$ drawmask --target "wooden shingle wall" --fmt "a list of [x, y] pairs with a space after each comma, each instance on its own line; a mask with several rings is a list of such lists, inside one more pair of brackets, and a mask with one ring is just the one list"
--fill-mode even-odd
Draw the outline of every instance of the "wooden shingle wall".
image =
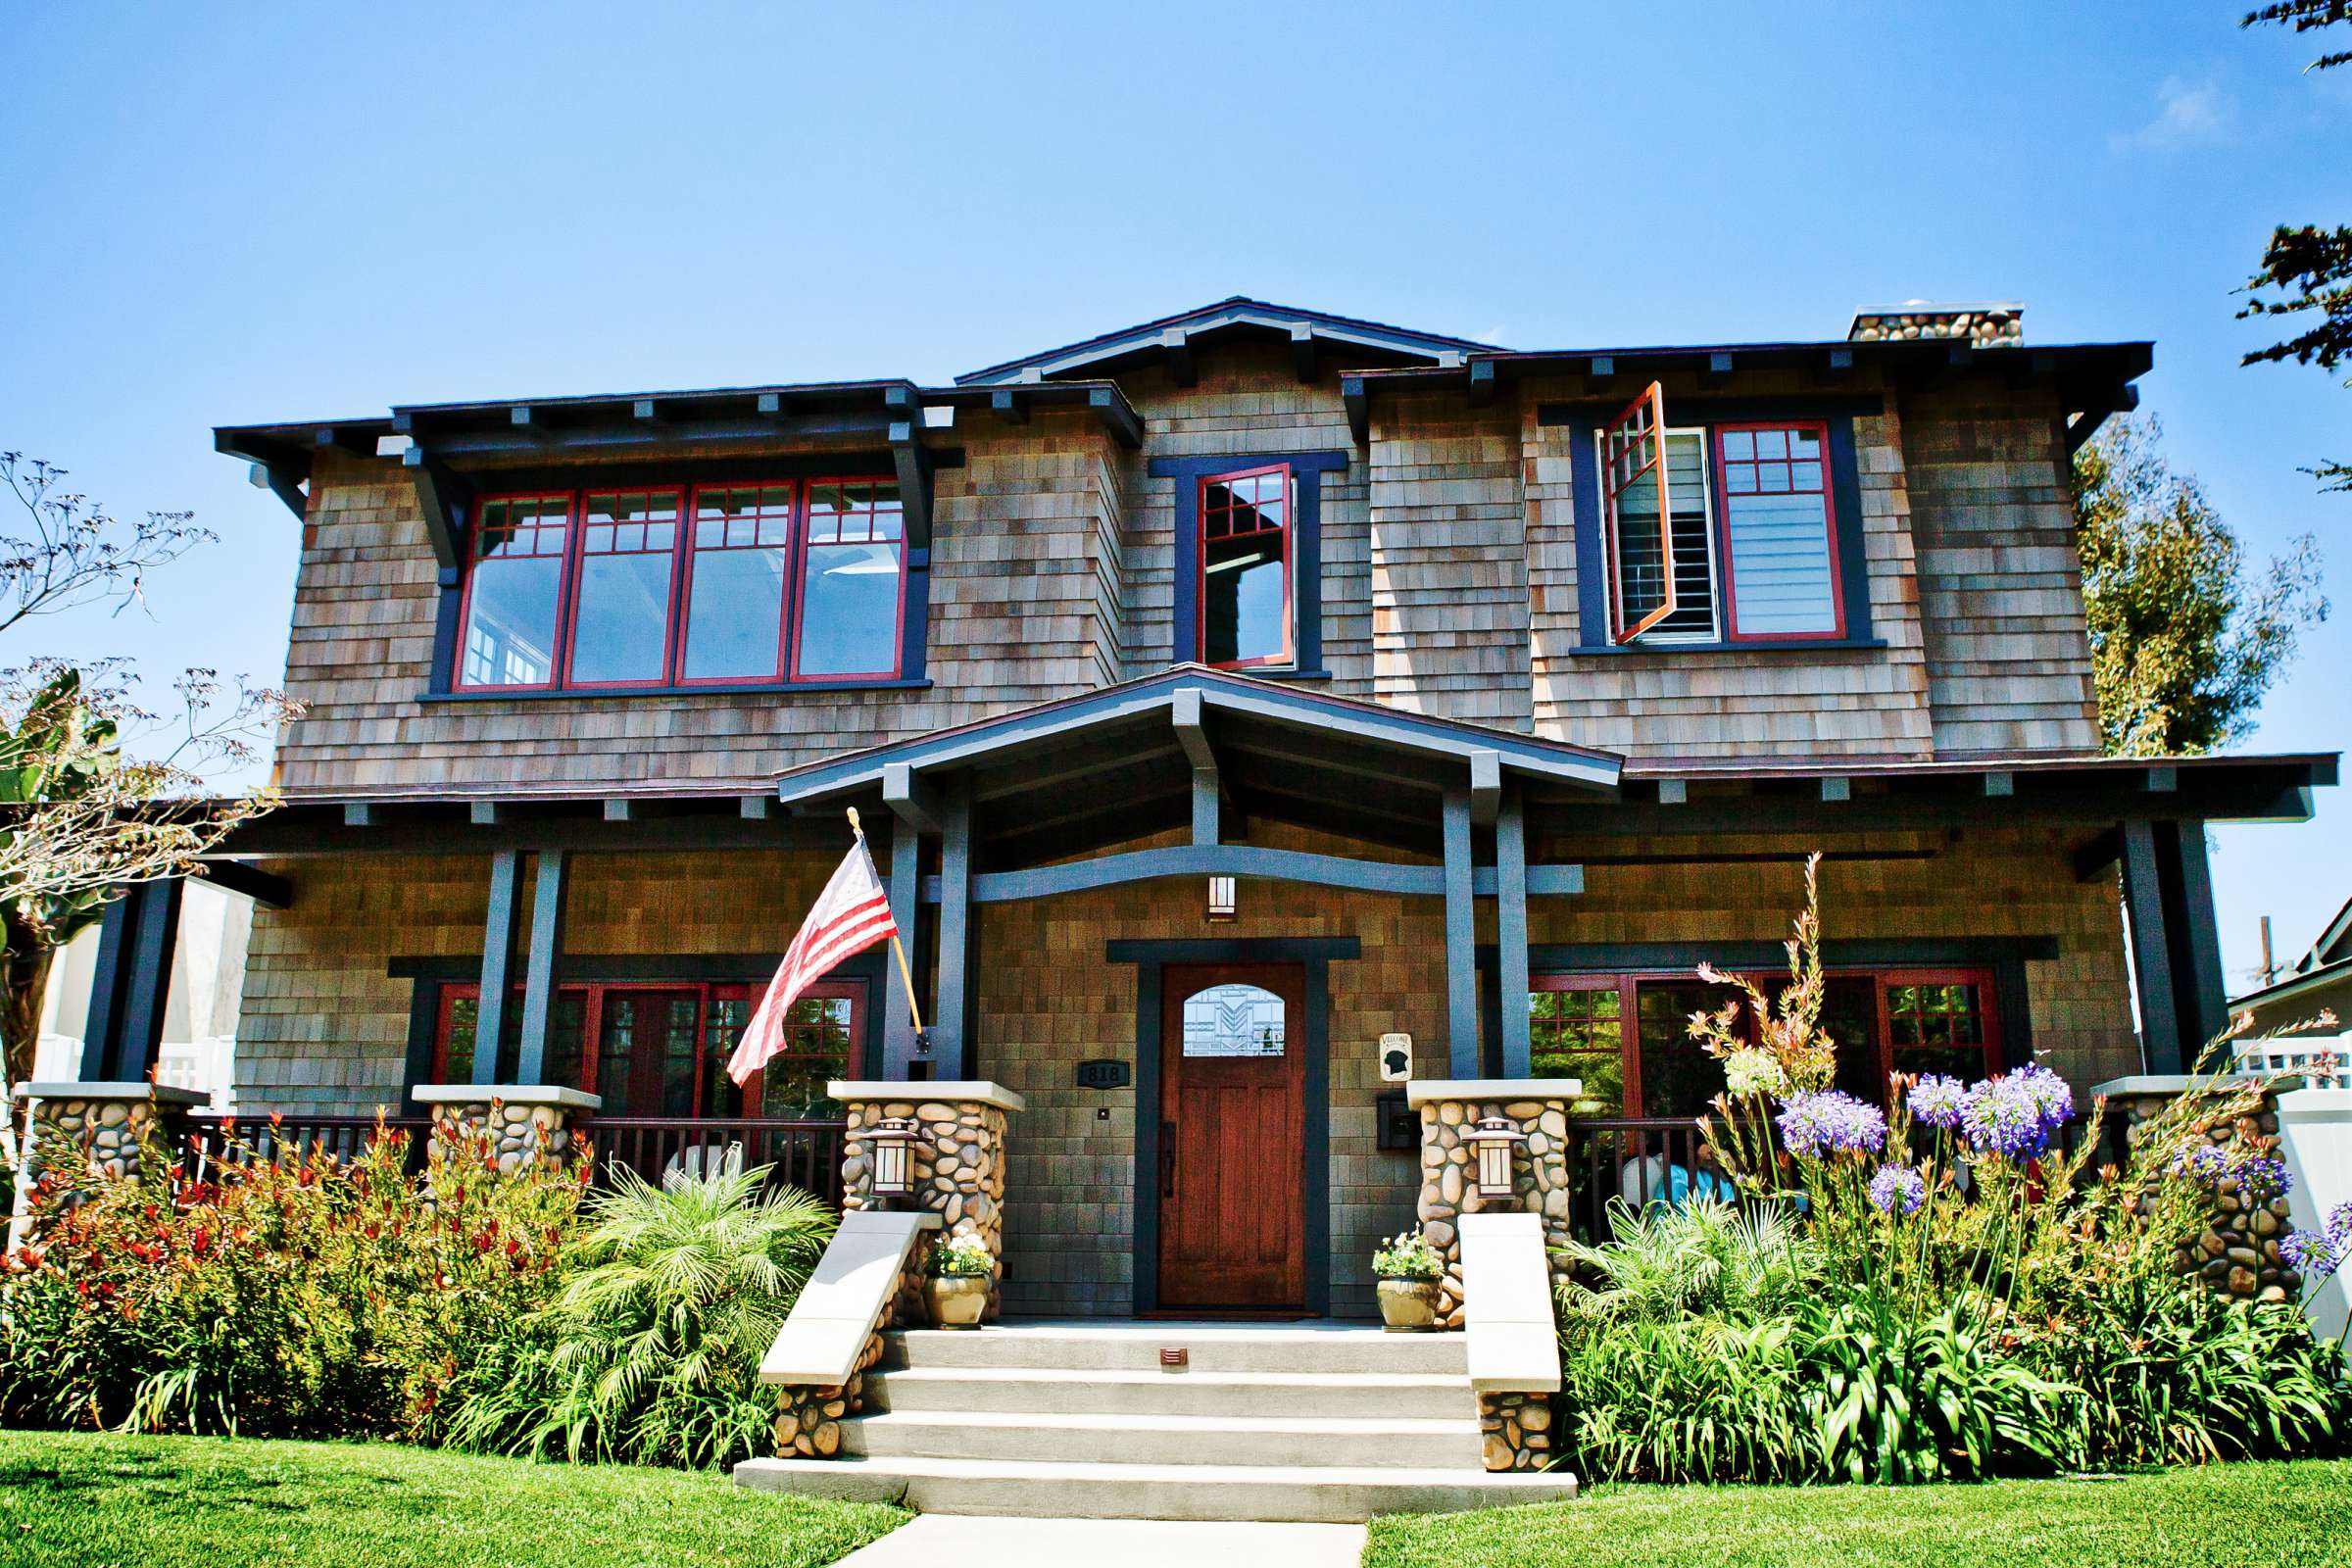
[[1531, 724], [1528, 555], [1516, 412], [1506, 407], [1473, 412], [1460, 395], [1398, 397], [1374, 421], [1371, 459], [1370, 567], [1376, 695], [1380, 701], [1414, 711], [1526, 732]]
[[1936, 754], [1946, 757], [2020, 752], [2096, 753], [2100, 746], [2070, 483], [2055, 399], [1983, 377], [1904, 398], [1903, 409]]
[[[1885, 649], [1583, 652], [1569, 429], [1538, 423], [1540, 401], [1578, 390], [1534, 384], [1522, 394], [1519, 431], [1528, 496], [1528, 566], [1535, 719], [1538, 732], [1637, 757], [1709, 760], [1832, 757], [1913, 760], [1930, 756], [1932, 738], [1901, 425], [1892, 414], [1855, 420], [1863, 535], [1874, 635]], [[1790, 378], [1779, 374], [1742, 378], [1729, 390], [1744, 397], [1788, 396], [1803, 389]], [[1668, 421], [1677, 422], [1676, 407], [1702, 408], [1687, 378], [1666, 384]]]

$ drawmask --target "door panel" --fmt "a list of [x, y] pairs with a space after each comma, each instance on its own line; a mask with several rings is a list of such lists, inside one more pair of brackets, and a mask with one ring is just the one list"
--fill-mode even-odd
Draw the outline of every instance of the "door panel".
[[1304, 1301], [1303, 1084], [1304, 1080], [1303, 973], [1298, 965], [1170, 966], [1163, 971], [1158, 1302], [1166, 1308], [1302, 1310]]
[[695, 990], [611, 989], [604, 994], [598, 1032], [598, 1092], [604, 1097], [602, 1112], [610, 1116], [657, 1116], [689, 1117], [694, 1115], [695, 1071], [700, 994]]

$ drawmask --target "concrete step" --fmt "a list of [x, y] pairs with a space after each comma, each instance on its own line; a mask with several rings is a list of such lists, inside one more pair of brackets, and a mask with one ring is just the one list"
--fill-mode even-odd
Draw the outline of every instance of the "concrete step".
[[1054, 1414], [1165, 1415], [1328, 1418], [1368, 1417], [1434, 1420], [1461, 1419], [1474, 1412], [1474, 1399], [1463, 1375], [1394, 1375], [1383, 1373], [1090, 1371], [1081, 1376], [1030, 1368], [927, 1366], [871, 1373], [865, 1386], [871, 1408], [895, 1411], [998, 1412]]
[[1192, 1373], [1381, 1373], [1414, 1376], [1468, 1375], [1462, 1334], [1389, 1334], [1377, 1328], [1326, 1323], [1248, 1325], [1171, 1322], [1018, 1322], [975, 1330], [903, 1330], [890, 1333], [890, 1365], [924, 1370], [939, 1368], [998, 1368], [1072, 1372], [1158, 1370], [1162, 1348], [1185, 1348]]
[[1044, 1415], [1022, 1412], [900, 1412], [871, 1415], [842, 1423], [844, 1452], [881, 1458], [948, 1458], [1023, 1462], [1087, 1462], [1111, 1457], [1120, 1465], [1182, 1465], [1426, 1469], [1481, 1466], [1479, 1422], [1467, 1413], [1453, 1420], [1272, 1418], [1233, 1416]]
[[1493, 1475], [1480, 1470], [1016, 1461], [961, 1458], [856, 1457], [831, 1460], [762, 1459], [743, 1461], [733, 1472], [736, 1486], [910, 1505], [925, 1512], [1107, 1518], [1359, 1522], [1381, 1513], [1458, 1511], [1573, 1497], [1577, 1483], [1568, 1473]]

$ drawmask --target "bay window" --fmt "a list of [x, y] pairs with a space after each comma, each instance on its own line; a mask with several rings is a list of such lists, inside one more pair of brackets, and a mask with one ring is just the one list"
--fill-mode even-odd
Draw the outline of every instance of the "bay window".
[[484, 497], [468, 552], [454, 683], [465, 691], [650, 689], [722, 682], [899, 678], [906, 577], [901, 508], [896, 483], [877, 478], [695, 487], [650, 486]]
[[1669, 426], [1661, 390], [1655, 383], [1594, 433], [1609, 641], [1622, 645], [1838, 639], [1846, 634], [1827, 422], [1802, 418]]
[[[1585, 1083], [1580, 1115], [1689, 1118], [1702, 1115], [1725, 1086], [1722, 1066], [1689, 1036], [1690, 1015], [1735, 1006], [1735, 1033], [1756, 1039], [1749, 1004], [1736, 987], [1712, 985], [1687, 974], [1585, 973], [1537, 976], [1531, 982], [1532, 1072], [1538, 1077], [1574, 1077]], [[2002, 1070], [1991, 975], [1983, 969], [1835, 970], [1828, 976], [1819, 1023], [1836, 1045], [1836, 1086], [1869, 1102], [1886, 1103], [1891, 1074], [1944, 1073], [1969, 1081]], [[1786, 977], [1758, 976], [1766, 996], [1775, 998]]]

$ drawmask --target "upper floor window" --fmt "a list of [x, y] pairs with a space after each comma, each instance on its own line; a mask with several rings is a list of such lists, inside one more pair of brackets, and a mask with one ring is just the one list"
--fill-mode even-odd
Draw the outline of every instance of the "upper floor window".
[[906, 567], [899, 492], [889, 481], [858, 479], [695, 488], [652, 487], [487, 497], [481, 503], [467, 570], [458, 683], [468, 690], [606, 689], [717, 682], [897, 676], [900, 670]]
[[1845, 633], [1825, 423], [1797, 420], [1669, 428], [1655, 384], [1595, 435], [1599, 450], [1611, 640], [1620, 644], [1842, 637]]
[[1295, 658], [1292, 575], [1294, 485], [1290, 465], [1282, 464], [1202, 477], [1199, 482], [1201, 662], [1224, 668], [1289, 664]]

